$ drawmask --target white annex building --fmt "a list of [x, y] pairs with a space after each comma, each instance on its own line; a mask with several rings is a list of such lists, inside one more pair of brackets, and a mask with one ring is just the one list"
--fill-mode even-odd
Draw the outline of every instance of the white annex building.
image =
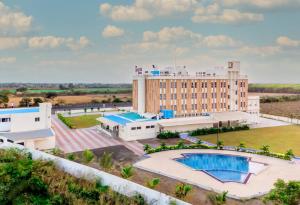
[[50, 103], [41, 103], [38, 107], [18, 108], [0, 109], [0, 141], [7, 141], [20, 144], [26, 146], [24, 147], [42, 150], [51, 149], [55, 147], [55, 134], [51, 127], [51, 109], [52, 107]]

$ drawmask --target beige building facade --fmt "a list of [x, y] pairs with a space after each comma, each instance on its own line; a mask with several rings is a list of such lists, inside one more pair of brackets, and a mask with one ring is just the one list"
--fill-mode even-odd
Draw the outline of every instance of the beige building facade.
[[176, 69], [159, 70], [145, 71], [139, 68], [136, 69], [136, 74], [133, 80], [133, 109], [140, 113], [148, 113], [159, 114], [163, 110], [173, 110], [176, 117], [197, 116], [212, 112], [243, 111], [247, 111], [248, 101], [248, 77], [240, 74], [240, 63], [236, 61], [233, 62], [228, 62], [227, 73], [224, 75], [218, 75], [214, 73], [197, 72], [195, 75], [190, 75], [185, 69], [174, 70]]

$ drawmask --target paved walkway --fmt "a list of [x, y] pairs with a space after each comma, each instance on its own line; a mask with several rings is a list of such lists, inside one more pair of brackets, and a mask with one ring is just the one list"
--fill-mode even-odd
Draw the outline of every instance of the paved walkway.
[[132, 151], [139, 156], [142, 156], [144, 153], [143, 149], [143, 145], [136, 141], [128, 142], [121, 141], [121, 140], [106, 136], [105, 134], [101, 133], [94, 127], [90, 128], [78, 129], [71, 129], [61, 122], [56, 116], [52, 116], [52, 126], [56, 134], [56, 145], [62, 150], [66, 153], [82, 151], [86, 149], [94, 149], [108, 147], [110, 146], [123, 145]]

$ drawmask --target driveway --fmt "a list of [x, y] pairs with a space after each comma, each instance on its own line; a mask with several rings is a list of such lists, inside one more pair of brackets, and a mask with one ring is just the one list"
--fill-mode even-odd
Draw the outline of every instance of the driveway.
[[139, 156], [142, 156], [144, 153], [142, 144], [136, 141], [126, 142], [119, 139], [112, 138], [98, 131], [95, 127], [80, 129], [70, 129], [63, 123], [54, 115], [52, 115], [52, 126], [56, 134], [56, 143], [57, 147], [64, 151], [66, 153], [77, 152], [82, 151], [86, 149], [95, 149], [113, 146], [122, 145], [126, 147]]

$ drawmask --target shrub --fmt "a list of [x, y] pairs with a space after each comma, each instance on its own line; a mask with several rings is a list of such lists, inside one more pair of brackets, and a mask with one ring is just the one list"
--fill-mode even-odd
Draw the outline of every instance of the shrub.
[[144, 147], [144, 151], [146, 152], [152, 148], [149, 144], [145, 144]]
[[286, 183], [282, 180], [280, 179], [274, 184], [275, 188], [271, 190], [267, 196], [265, 196], [264, 201], [265, 202], [271, 201], [272, 202], [275, 204], [294, 205], [298, 205], [300, 202], [300, 182], [298, 181], [290, 181]]
[[245, 144], [243, 142], [239, 142], [241, 143], [236, 147], [237, 151], [239, 151], [245, 148]]
[[94, 157], [94, 153], [91, 151], [87, 149], [83, 151], [82, 156], [83, 159], [85, 163], [88, 163], [92, 161]]
[[219, 128], [219, 129], [214, 127], [208, 128], [197, 129], [189, 132], [190, 135], [193, 136], [198, 136], [211, 134], [215, 134], [219, 132], [229, 132], [233, 131], [248, 130], [250, 129], [248, 125], [240, 125], [242, 126], [228, 127], [223, 127]]
[[218, 141], [217, 142], [217, 148], [219, 149], [223, 149], [224, 143], [224, 142], [220, 140]]
[[138, 205], [146, 205], [147, 204], [144, 198], [141, 194], [136, 194], [134, 197], [134, 202]]
[[177, 144], [177, 148], [179, 149], [183, 149], [185, 147], [184, 142], [183, 140], [179, 140]]
[[212, 204], [217, 205], [222, 205], [226, 203], [226, 199], [227, 197], [228, 191], [224, 192], [220, 193], [222, 194], [212, 194], [208, 196]]
[[176, 197], [181, 198], [179, 199], [184, 199], [187, 195], [192, 189], [192, 187], [190, 185], [184, 184], [183, 183], [181, 184], [176, 185], [175, 193]]
[[99, 165], [103, 168], [108, 170], [112, 168], [113, 164], [112, 157], [112, 153], [108, 153], [104, 152], [100, 159]]
[[52, 149], [51, 152], [53, 155], [57, 156], [61, 156], [63, 153], [63, 151], [56, 147]]
[[150, 189], [154, 189], [160, 182], [160, 179], [158, 178], [154, 178], [150, 180], [146, 183], [147, 187], [152, 188]]
[[174, 132], [166, 131], [167, 132], [162, 132], [157, 135], [157, 138], [162, 139], [177, 138], [179, 138], [179, 134], [178, 132]]
[[67, 159], [73, 161], [75, 160], [75, 155], [71, 153], [67, 155]]
[[132, 176], [133, 176], [134, 169], [133, 168], [130, 164], [129, 166], [128, 166], [121, 168], [121, 176], [126, 179], [131, 177]]
[[290, 160], [293, 156], [294, 158], [294, 154], [292, 150], [292, 149], [291, 149], [287, 150], [287, 151], [284, 156], [285, 159]]

